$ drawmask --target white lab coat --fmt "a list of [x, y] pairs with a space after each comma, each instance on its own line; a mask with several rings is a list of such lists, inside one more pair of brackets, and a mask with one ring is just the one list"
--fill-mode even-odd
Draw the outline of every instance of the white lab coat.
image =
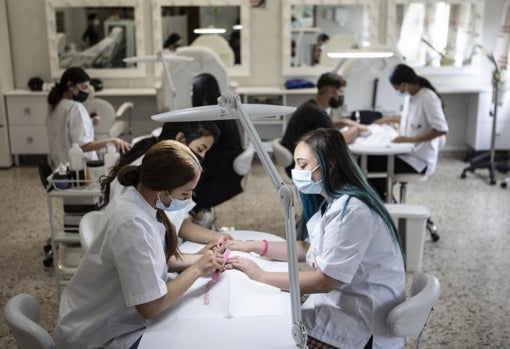
[[345, 208], [347, 197], [343, 196], [332, 201], [324, 214], [317, 212], [307, 223], [310, 246], [306, 256], [307, 264], [314, 269], [318, 268], [327, 275], [341, 282], [341, 285], [330, 292], [310, 295], [302, 307], [302, 312], [304, 324], [310, 336], [337, 347], [353, 349], [362, 348], [373, 335], [373, 349], [383, 349], [399, 348], [403, 346], [403, 339], [389, 335], [385, 322], [390, 309], [405, 300], [405, 271], [400, 250], [382, 219], [358, 199], [352, 197]]
[[[63, 98], [57, 105], [54, 110], [50, 110], [46, 122], [49, 146], [49, 156], [52, 166], [56, 167], [61, 163], [69, 162], [68, 152], [74, 142], [81, 146], [94, 141], [94, 127], [92, 121], [88, 112], [82, 103], [69, 99]], [[84, 152], [84, 160], [98, 160], [97, 153], [94, 151]]]
[[[412, 137], [426, 132], [433, 128], [439, 131], [448, 132], [448, 125], [442, 107], [441, 101], [437, 95], [429, 88], [422, 87], [415, 95], [406, 97], [399, 130], [400, 135], [405, 136]], [[440, 136], [429, 141], [417, 143], [410, 153], [397, 156], [411, 166], [420, 174], [427, 166], [426, 174], [430, 174], [434, 173], [437, 163], [439, 148]]]
[[[165, 213], [170, 221], [174, 225], [177, 235], [184, 221], [189, 218], [189, 212], [195, 207], [196, 203], [192, 201], [189, 205], [182, 209], [181, 210], [169, 212], [165, 211]], [[116, 177], [110, 184], [110, 195], [109, 197], [111, 201], [125, 190], [126, 186], [121, 185], [118, 181]], [[144, 156], [143, 155], [131, 163], [133, 165], [137, 165], [137, 166], [141, 164]], [[179, 244], [183, 243], [182, 242], [181, 238], [179, 238]]]
[[107, 206], [100, 225], [100, 230], [87, 251], [75, 274], [62, 293], [57, 324], [55, 331], [57, 348], [129, 348], [142, 333], [147, 321], [136, 311], [135, 306], [160, 298], [166, 294], [167, 269], [164, 246], [164, 226], [156, 220], [156, 209], [150, 206], [135, 188], [129, 187]]

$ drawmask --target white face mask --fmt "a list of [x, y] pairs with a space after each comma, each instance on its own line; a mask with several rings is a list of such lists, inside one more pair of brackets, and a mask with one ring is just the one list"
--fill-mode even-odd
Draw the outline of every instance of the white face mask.
[[192, 204], [192, 200], [190, 199], [182, 200], [174, 199], [167, 191], [167, 193], [171, 200], [171, 202], [169, 206], [165, 206], [165, 204], [161, 201], [159, 197], [159, 192], [157, 195], [158, 198], [155, 206], [159, 209], [169, 212], [172, 212], [181, 210], [187, 207], [191, 204]]
[[292, 169], [291, 172], [293, 182], [296, 186], [299, 191], [305, 194], [320, 194], [322, 190], [322, 179], [316, 182], [313, 181], [312, 176], [313, 172], [319, 168], [318, 164], [314, 169], [310, 170], [300, 170]]

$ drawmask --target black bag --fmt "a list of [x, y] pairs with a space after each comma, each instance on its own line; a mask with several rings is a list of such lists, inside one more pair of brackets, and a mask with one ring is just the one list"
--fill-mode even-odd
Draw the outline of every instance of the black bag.
[[356, 110], [351, 113], [351, 120], [357, 121], [356, 118], [356, 113], [359, 113], [359, 123], [367, 125], [380, 118], [383, 116], [381, 112], [370, 110]]

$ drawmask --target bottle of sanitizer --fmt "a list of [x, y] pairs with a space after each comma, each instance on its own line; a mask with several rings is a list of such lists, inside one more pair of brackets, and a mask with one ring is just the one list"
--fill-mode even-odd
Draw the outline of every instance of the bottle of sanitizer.
[[113, 166], [114, 166], [120, 157], [120, 155], [116, 148], [115, 144], [111, 143], [107, 143], [107, 151], [105, 155], [104, 156], [104, 167], [105, 175], [108, 175]]
[[75, 185], [80, 186], [80, 180], [84, 180], [84, 175], [83, 152], [81, 148], [77, 143], [73, 143], [71, 148], [68, 153], [69, 157], [70, 164], [70, 168], [72, 175], [72, 177], [76, 180]]

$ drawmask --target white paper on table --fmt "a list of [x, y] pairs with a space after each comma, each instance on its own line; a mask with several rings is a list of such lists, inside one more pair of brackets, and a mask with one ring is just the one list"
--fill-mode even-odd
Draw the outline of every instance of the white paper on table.
[[398, 131], [391, 126], [386, 124], [382, 125], [375, 124], [371, 124], [366, 126], [371, 133], [368, 137], [358, 137], [355, 142], [359, 145], [368, 146], [383, 146], [390, 145], [393, 139], [398, 136]]
[[265, 316], [279, 316], [283, 315], [283, 306], [281, 302], [281, 293], [280, 289], [251, 280], [242, 272], [235, 270], [229, 270], [222, 273], [217, 282], [211, 282], [211, 278], [200, 278], [180, 300], [178, 308], [177, 318], [227, 318], [242, 317]]

